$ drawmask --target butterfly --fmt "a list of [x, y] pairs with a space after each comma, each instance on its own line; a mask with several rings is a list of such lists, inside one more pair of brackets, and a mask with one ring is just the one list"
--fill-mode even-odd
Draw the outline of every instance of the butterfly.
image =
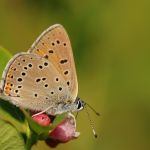
[[78, 91], [78, 85], [76, 72], [74, 60], [71, 46], [69, 38], [63, 26], [59, 24], [54, 24], [56, 25], [51, 26], [40, 35], [27, 52], [22, 52], [15, 55], [8, 63], [5, 68], [2, 76], [2, 80], [0, 86], [0, 97], [19, 107], [32, 110], [41, 112], [45, 112], [51, 115], [61, 114], [65, 112], [72, 112], [82, 110], [85, 104], [86, 103], [77, 97]]

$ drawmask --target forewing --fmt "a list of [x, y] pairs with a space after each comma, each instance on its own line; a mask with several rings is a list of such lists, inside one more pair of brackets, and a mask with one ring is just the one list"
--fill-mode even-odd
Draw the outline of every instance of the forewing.
[[53, 25], [42, 33], [39, 37], [33, 44], [29, 51], [31, 53], [38, 55], [47, 59], [54, 65], [57, 70], [62, 76], [63, 77], [66, 84], [67, 84], [72, 97], [72, 101], [74, 101], [77, 96], [78, 88], [77, 78], [76, 73], [72, 50], [69, 38], [63, 26], [59, 25]]

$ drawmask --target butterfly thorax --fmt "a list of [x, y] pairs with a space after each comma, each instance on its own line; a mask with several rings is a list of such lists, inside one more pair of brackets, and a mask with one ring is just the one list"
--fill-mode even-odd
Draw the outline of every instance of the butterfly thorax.
[[49, 109], [47, 111], [48, 114], [54, 115], [61, 114], [67, 112], [75, 112], [79, 111], [83, 109], [85, 105], [85, 102], [81, 100], [81, 99], [77, 97], [75, 101], [76, 102], [70, 103], [60, 103], [53, 107], [49, 107]]

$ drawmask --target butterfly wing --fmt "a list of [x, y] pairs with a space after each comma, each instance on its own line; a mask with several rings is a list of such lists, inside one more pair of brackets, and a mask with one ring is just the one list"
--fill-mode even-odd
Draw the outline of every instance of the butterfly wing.
[[72, 50], [69, 38], [63, 26], [59, 25], [53, 25], [42, 33], [39, 37], [33, 44], [29, 50], [29, 53], [32, 53], [38, 55], [47, 59], [54, 65], [57, 70], [62, 76], [68, 87], [72, 97], [72, 101], [75, 101], [76, 97], [77, 97], [78, 87], [76, 72], [75, 67]]
[[1, 86], [3, 93], [4, 97], [8, 100], [9, 100], [14, 104], [28, 109], [42, 111], [46, 109], [50, 106], [54, 107], [58, 104], [63, 102], [66, 103], [69, 98], [69, 92], [65, 82], [63, 78], [59, 73], [55, 67], [46, 59], [41, 57], [34, 54], [21, 53], [14, 56], [12, 60], [9, 62], [4, 71], [3, 76], [4, 80]]

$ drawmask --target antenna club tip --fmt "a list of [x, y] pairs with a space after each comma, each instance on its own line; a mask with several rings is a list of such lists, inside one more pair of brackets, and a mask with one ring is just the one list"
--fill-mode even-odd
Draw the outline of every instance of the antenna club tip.
[[96, 134], [93, 136], [96, 138], [99, 136]]

